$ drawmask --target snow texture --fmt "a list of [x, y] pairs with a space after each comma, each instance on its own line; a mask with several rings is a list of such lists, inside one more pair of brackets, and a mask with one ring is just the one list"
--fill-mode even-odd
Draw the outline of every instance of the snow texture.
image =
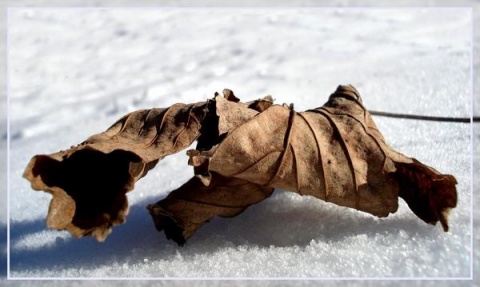
[[[401, 199], [398, 212], [383, 219], [283, 190], [276, 190], [271, 197], [234, 218], [216, 218], [195, 234], [182, 248], [156, 231], [145, 206], [164, 197], [193, 175], [184, 152], [168, 157], [136, 185], [135, 190], [128, 194], [130, 210], [126, 223], [115, 228], [104, 244], [89, 238], [74, 239], [68, 233], [46, 229], [44, 222], [51, 196], [42, 192], [34, 192], [21, 176], [32, 155], [57, 151], [79, 143], [92, 134], [101, 132], [126, 113], [143, 108], [166, 107], [178, 102], [191, 103], [211, 98], [215, 92], [230, 87], [241, 100], [251, 100], [271, 94], [278, 103], [294, 103], [297, 112], [322, 105], [339, 84], [353, 84], [359, 91], [367, 108], [372, 110], [437, 116], [470, 117], [472, 109], [472, 40], [479, 44], [478, 37], [472, 39], [472, 9], [392, 8], [387, 9], [351, 8], [248, 8], [52, 9], [16, 8], [9, 11], [8, 34], [10, 151], [9, 181], [10, 277], [14, 279], [68, 278], [163, 279], [344, 279], [458, 279], [449, 283], [468, 284], [472, 275], [472, 203], [479, 197], [472, 197], [472, 180], [471, 128], [469, 124], [427, 122], [375, 117], [376, 123], [390, 145], [402, 152], [457, 178], [459, 201], [450, 218], [450, 232], [444, 233], [440, 227], [427, 225], [415, 216]], [[6, 238], [7, 218], [2, 213], [0, 234]], [[311, 281], [281, 281], [286, 284], [308, 285]], [[213, 281], [194, 281], [200, 285], [210, 285]], [[6, 132], [1, 139], [4, 148], [8, 138]], [[84, 281], [62, 281], [82, 286]], [[475, 128], [474, 139], [479, 140], [480, 132]], [[479, 150], [475, 147], [474, 158], [478, 162]], [[359, 282], [342, 281], [345, 287]], [[382, 286], [393, 282], [373, 281]], [[137, 285], [146, 285], [150, 281], [137, 281]], [[245, 281], [231, 281], [228, 285], [240, 284]], [[248, 286], [258, 285], [258, 281], [249, 281]], [[8, 281], [20, 285], [31, 282]], [[181, 285], [181, 280], [167, 283]], [[108, 286], [108, 281], [95, 286]]]

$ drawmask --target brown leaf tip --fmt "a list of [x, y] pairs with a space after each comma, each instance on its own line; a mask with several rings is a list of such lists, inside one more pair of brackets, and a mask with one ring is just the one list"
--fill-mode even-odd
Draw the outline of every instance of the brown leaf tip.
[[223, 92], [224, 98], [228, 100], [229, 101], [235, 102], [236, 103], [240, 102], [240, 99], [235, 96], [232, 90], [228, 89], [224, 89]]
[[339, 85], [336, 90], [329, 98], [341, 96], [346, 97], [352, 99], [361, 103], [362, 101], [359, 93], [354, 86], [350, 85]]
[[259, 99], [250, 103], [249, 102], [248, 108], [253, 109], [259, 112], [262, 112], [266, 110], [274, 104], [274, 100], [272, 96], [270, 95], [268, 95], [263, 98], [264, 99]]
[[90, 149], [75, 149], [68, 154], [58, 155], [40, 155], [33, 158], [27, 167], [24, 176], [31, 181], [33, 189], [44, 190], [52, 194], [52, 198], [47, 217], [47, 227], [59, 230], [67, 230], [76, 237], [87, 236], [93, 236], [99, 241], [104, 241], [111, 231], [111, 227], [123, 223], [128, 212], [128, 203], [125, 193], [133, 188], [133, 179], [129, 171], [130, 163], [139, 161], [137, 155], [121, 150], [116, 150], [107, 154]]
[[186, 242], [186, 239], [183, 234], [184, 229], [171, 214], [157, 204], [151, 204], [146, 207], [153, 219], [155, 226], [158, 231], [164, 231], [166, 238], [175, 241], [179, 246], [183, 246]]
[[414, 213], [425, 222], [434, 225], [440, 220], [442, 227], [445, 232], [449, 231], [448, 220], [449, 211], [457, 205], [457, 193], [456, 188], [457, 180], [451, 175], [445, 174], [441, 174], [435, 170], [413, 159], [413, 163], [394, 163], [397, 170], [394, 175], [398, 180], [400, 189], [399, 196], [403, 198]]

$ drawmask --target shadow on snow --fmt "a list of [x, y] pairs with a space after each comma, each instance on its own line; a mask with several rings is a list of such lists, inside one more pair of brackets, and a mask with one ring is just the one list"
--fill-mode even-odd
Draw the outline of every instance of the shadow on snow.
[[[392, 217], [381, 219], [352, 210], [338, 210], [336, 206], [310, 197], [299, 197], [288, 198], [287, 192], [277, 190], [271, 197], [256, 205], [250, 207], [243, 213], [233, 218], [216, 218], [199, 230], [183, 247], [179, 247], [172, 241], [167, 240], [163, 234], [156, 231], [152, 220], [145, 207], [149, 203], [158, 201], [152, 198], [132, 205], [126, 223], [115, 227], [105, 242], [101, 243], [90, 237], [77, 239], [72, 237], [63, 238], [59, 237], [50, 245], [33, 249], [12, 248], [10, 252], [10, 269], [14, 278], [16, 272], [39, 270], [66, 269], [77, 270], [80, 265], [83, 270], [94, 270], [100, 266], [112, 264], [141, 264], [145, 258], [152, 260], [173, 260], [179, 253], [184, 257], [192, 257], [199, 254], [210, 254], [227, 247], [251, 246], [266, 247], [308, 246], [314, 240], [334, 243], [346, 238], [363, 234], [371, 237], [381, 234], [397, 234], [402, 230], [409, 236], [430, 236], [434, 231], [414, 216]], [[44, 219], [30, 222], [11, 224], [11, 246], [26, 236], [46, 230]]]

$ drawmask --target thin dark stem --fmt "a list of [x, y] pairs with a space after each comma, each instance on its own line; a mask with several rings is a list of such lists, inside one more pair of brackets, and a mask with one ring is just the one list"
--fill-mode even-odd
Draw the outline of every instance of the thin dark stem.
[[397, 118], [408, 119], [425, 120], [429, 121], [448, 122], [467, 123], [474, 122], [478, 122], [480, 121], [480, 117], [464, 118], [445, 117], [429, 116], [418, 115], [400, 114], [391, 113], [385, 112], [373, 111], [369, 111], [371, 115], [378, 116]]

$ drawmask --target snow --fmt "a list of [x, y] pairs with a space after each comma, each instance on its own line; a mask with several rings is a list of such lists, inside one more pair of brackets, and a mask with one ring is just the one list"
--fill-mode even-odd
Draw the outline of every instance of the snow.
[[[130, 210], [126, 223], [115, 228], [104, 244], [90, 238], [74, 239], [68, 233], [45, 229], [44, 221], [51, 195], [33, 191], [21, 175], [30, 158], [35, 154], [55, 152], [81, 142], [90, 135], [104, 130], [125, 113], [139, 109], [202, 101], [229, 87], [243, 100], [251, 100], [271, 94], [278, 103], [294, 103], [297, 112], [322, 105], [339, 84], [353, 84], [361, 93], [365, 106], [372, 110], [440, 116], [470, 117], [472, 85], [471, 78], [472, 10], [463, 8], [438, 9], [424, 8], [392, 9], [233, 8], [95, 9], [48, 9], [18, 8], [9, 11], [9, 77], [10, 163], [9, 172], [10, 265], [9, 276], [13, 279], [67, 278], [72, 279], [110, 278], [121, 279], [145, 278], [316, 279], [391, 279], [472, 278], [472, 257], [471, 128], [469, 124], [437, 123], [375, 117], [375, 121], [388, 142], [398, 150], [457, 178], [459, 201], [450, 218], [450, 232], [444, 233], [439, 226], [431, 227], [419, 220], [401, 200], [398, 212], [383, 219], [279, 189], [269, 198], [234, 218], [213, 220], [193, 236], [182, 249], [156, 230], [144, 206], [162, 198], [192, 175], [183, 152], [161, 161], [129, 194]], [[1, 217], [3, 226], [8, 219]]]

